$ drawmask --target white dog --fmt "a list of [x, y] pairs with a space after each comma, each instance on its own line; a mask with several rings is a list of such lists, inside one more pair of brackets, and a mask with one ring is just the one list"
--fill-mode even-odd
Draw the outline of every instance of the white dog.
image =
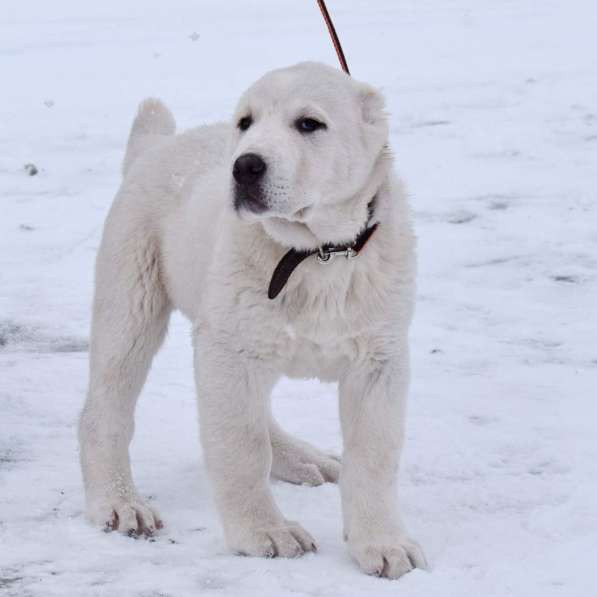
[[[412, 312], [415, 269], [414, 243], [405, 196], [393, 173], [382, 96], [375, 90], [330, 67], [310, 62], [266, 74], [241, 97], [232, 125], [216, 124], [176, 135], [172, 114], [156, 99], [143, 102], [132, 128], [124, 164], [124, 181], [109, 213], [97, 261], [89, 392], [80, 423], [81, 457], [89, 517], [93, 522], [131, 534], [150, 534], [162, 525], [157, 514], [141, 498], [132, 481], [128, 449], [133, 433], [135, 404], [154, 355], [163, 340], [172, 308], [179, 309], [193, 322], [196, 376], [202, 445], [229, 547], [246, 555], [292, 557], [315, 549], [314, 539], [297, 523], [287, 520], [272, 499], [269, 474], [294, 483], [318, 484], [340, 478], [345, 536], [351, 553], [365, 573], [395, 578], [426, 563], [419, 546], [407, 536], [398, 515], [396, 484], [409, 374], [408, 330]], [[272, 418], [269, 401], [272, 388], [281, 375], [338, 381], [344, 451], [341, 463], [285, 433]]]

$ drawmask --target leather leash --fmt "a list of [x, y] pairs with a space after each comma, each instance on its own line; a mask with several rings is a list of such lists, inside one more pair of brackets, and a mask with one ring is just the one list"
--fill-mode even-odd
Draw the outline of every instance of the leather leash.
[[342, 47], [330, 15], [328, 11], [324, 0], [317, 0], [317, 2], [327, 27], [343, 71], [349, 75], [350, 73], [346, 59], [342, 49]]

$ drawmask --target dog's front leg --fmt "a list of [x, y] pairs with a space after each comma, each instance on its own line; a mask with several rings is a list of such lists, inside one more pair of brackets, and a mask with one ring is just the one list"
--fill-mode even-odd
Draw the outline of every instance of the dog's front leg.
[[340, 383], [340, 412], [344, 444], [343, 465], [340, 480], [343, 508], [345, 537], [351, 554], [366, 573], [391, 578], [396, 578], [416, 567], [423, 568], [427, 565], [420, 547], [406, 535], [399, 518], [396, 489], [398, 463], [403, 437], [403, 419], [408, 380], [408, 355], [406, 347], [401, 353], [382, 362], [373, 359], [346, 372]]
[[212, 481], [216, 503], [223, 525], [228, 545], [234, 551], [243, 555], [296, 557], [316, 548], [313, 538], [297, 523], [285, 520], [275, 503], [269, 485], [272, 460], [272, 451], [269, 432], [269, 394], [277, 378], [276, 373], [261, 359], [247, 356], [231, 338], [228, 344], [219, 333], [216, 337], [199, 332], [195, 340], [195, 367], [197, 383], [201, 436], [208, 473]]

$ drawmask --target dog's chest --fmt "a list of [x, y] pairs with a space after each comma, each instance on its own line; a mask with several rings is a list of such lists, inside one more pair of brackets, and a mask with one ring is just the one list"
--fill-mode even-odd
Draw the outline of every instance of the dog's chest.
[[299, 310], [289, 309], [281, 320], [278, 338], [279, 353], [284, 355], [284, 373], [290, 377], [317, 377], [324, 380], [334, 380], [338, 378], [339, 371], [350, 363], [359, 359], [366, 351], [366, 335], [363, 328], [364, 323], [355, 311], [347, 306], [328, 302], [327, 304], [315, 305]]
[[331, 336], [324, 339], [314, 340], [304, 336], [297, 335], [295, 330], [292, 326], [286, 325], [281, 335], [284, 339], [283, 347], [280, 352], [283, 356], [283, 373], [289, 377], [302, 378], [316, 377], [326, 381], [338, 380], [339, 371], [355, 358], [358, 352], [358, 342], [353, 339], [334, 340]]

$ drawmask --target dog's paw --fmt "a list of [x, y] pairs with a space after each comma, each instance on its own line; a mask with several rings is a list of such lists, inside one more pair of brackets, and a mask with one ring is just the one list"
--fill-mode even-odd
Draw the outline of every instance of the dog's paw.
[[378, 540], [372, 538], [358, 542], [348, 542], [349, 551], [360, 567], [367, 574], [392, 579], [396, 579], [415, 568], [427, 569], [427, 563], [421, 547], [413, 540], [403, 535], [392, 537], [385, 537]]
[[276, 478], [290, 483], [302, 485], [317, 486], [327, 482], [337, 483], [340, 475], [341, 465], [339, 457], [326, 454], [310, 445], [294, 438], [288, 437], [282, 442], [272, 443], [273, 458], [272, 463], [272, 475]]
[[271, 558], [276, 557], [294, 558], [302, 556], [305, 552], [316, 551], [316, 545], [313, 537], [296, 522], [285, 520], [278, 525], [261, 528], [245, 529], [234, 533], [234, 537], [230, 537], [228, 541], [231, 548], [234, 552], [240, 555]]
[[150, 537], [159, 529], [163, 528], [163, 522], [155, 509], [149, 507], [142, 498], [136, 496], [129, 498], [118, 497], [96, 501], [87, 508], [87, 518], [94, 524], [101, 527], [105, 532], [118, 531], [129, 536], [136, 538], [141, 536]]

